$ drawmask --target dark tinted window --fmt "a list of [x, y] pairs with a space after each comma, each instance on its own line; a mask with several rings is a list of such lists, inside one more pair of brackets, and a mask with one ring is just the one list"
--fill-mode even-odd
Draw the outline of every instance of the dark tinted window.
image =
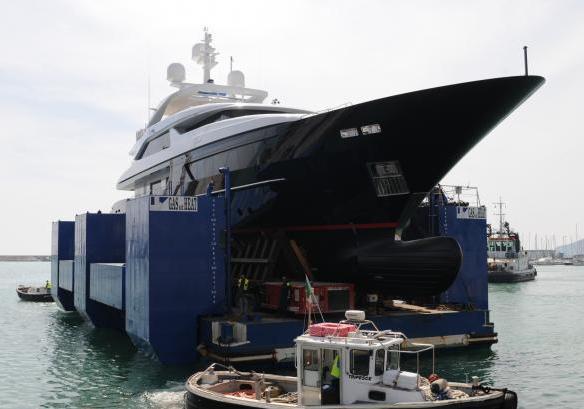
[[382, 375], [384, 371], [385, 357], [385, 350], [381, 349], [380, 349], [376, 351], [375, 358], [375, 375], [377, 376]]
[[357, 350], [355, 349], [350, 351], [350, 372], [355, 375], [360, 375], [365, 376], [369, 375], [369, 365], [370, 351], [366, 350]]
[[197, 121], [192, 123], [187, 123], [177, 126], [177, 129], [182, 133], [188, 132], [194, 129], [207, 125], [211, 123], [222, 121], [227, 119], [245, 116], [264, 114], [281, 114], [282, 112], [262, 110], [238, 109], [232, 109], [214, 113], [206, 118]]
[[140, 157], [141, 158], [149, 156], [153, 154], [169, 147], [170, 145], [169, 133], [167, 132], [157, 137], [149, 142], [148, 143], [143, 153]]

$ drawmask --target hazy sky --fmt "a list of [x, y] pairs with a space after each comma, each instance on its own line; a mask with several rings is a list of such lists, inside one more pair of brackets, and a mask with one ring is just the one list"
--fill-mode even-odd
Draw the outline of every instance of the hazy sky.
[[575, 236], [576, 223], [584, 237], [584, 194], [581, 183], [584, 155], [582, 135], [584, 75], [584, 2], [575, 1], [232, 1], [59, 1], [3, 0], [0, 18], [0, 118], [2, 122], [0, 160], [2, 195], [0, 202], [0, 254], [49, 254], [51, 220], [72, 220], [77, 212], [108, 210], [113, 202], [130, 194], [114, 190], [116, 181], [130, 163], [128, 152], [147, 115], [147, 83], [150, 75], [153, 107], [172, 90], [166, 83], [166, 65], [176, 61], [187, 65], [187, 81], [200, 82], [202, 71], [190, 59], [191, 46], [202, 39], [202, 28], [207, 25], [213, 34], [221, 63], [211, 74], [218, 83], [225, 83], [230, 54], [235, 58], [234, 68], [244, 70], [247, 86], [264, 89], [287, 105], [317, 110], [440, 85], [523, 73], [522, 45], [529, 45], [530, 73], [546, 76], [548, 83], [480, 143], [446, 177], [443, 183], [476, 185], [492, 219], [493, 203], [500, 195], [507, 204], [508, 219], [526, 238], [553, 236], [560, 245], [563, 236]]

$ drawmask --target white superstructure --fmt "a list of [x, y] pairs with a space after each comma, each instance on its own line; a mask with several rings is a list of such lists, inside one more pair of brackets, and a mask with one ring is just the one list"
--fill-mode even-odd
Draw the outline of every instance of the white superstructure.
[[[173, 167], [184, 166], [184, 162], [198, 159], [190, 153], [211, 144], [254, 129], [296, 121], [311, 113], [307, 111], [284, 107], [277, 104], [263, 104], [268, 94], [262, 90], [246, 88], [244, 75], [241, 71], [231, 70], [227, 79], [227, 85], [216, 84], [211, 78], [211, 69], [217, 65], [215, 58], [218, 53], [211, 44], [212, 35], [205, 29], [203, 42], [194, 45], [192, 51], [192, 59], [203, 68], [203, 84], [185, 82], [185, 67], [178, 63], [171, 63], [167, 70], [167, 77], [171, 86], [179, 89], [161, 102], [146, 127], [136, 132], [136, 142], [130, 151], [133, 161], [131, 166], [122, 174], [117, 185], [117, 189], [134, 191], [136, 196], [171, 193], [182, 194], [186, 192], [176, 190], [184, 187], [171, 186]], [[204, 178], [210, 175], [202, 174], [196, 178]], [[172, 161], [181, 158], [176, 164]]]

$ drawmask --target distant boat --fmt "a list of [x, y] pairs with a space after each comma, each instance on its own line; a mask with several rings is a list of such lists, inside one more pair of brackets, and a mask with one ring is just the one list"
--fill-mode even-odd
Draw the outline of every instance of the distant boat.
[[537, 274], [536, 268], [529, 262], [527, 252], [521, 248], [521, 244], [519, 234], [511, 230], [508, 222], [504, 222], [502, 210], [503, 204], [500, 200], [499, 205], [500, 226], [498, 231], [494, 233], [491, 230], [489, 224], [488, 239], [488, 281], [497, 283], [502, 282], [518, 282], [534, 280]]
[[25, 286], [19, 285], [16, 291], [20, 299], [24, 301], [41, 302], [52, 302], [54, 301], [49, 288], [45, 287], [46, 286], [40, 287]]

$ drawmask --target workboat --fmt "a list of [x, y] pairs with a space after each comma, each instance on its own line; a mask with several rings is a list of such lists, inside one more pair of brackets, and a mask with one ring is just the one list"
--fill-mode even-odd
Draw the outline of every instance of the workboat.
[[45, 286], [39, 287], [27, 286], [19, 285], [16, 290], [17, 294], [22, 301], [47, 302], [52, 302], [53, 298], [51, 294], [51, 289]]
[[[346, 311], [346, 319], [338, 323], [322, 323], [310, 325], [304, 334], [295, 339], [296, 376], [288, 376], [238, 371], [232, 367], [223, 367], [215, 363], [203, 371], [192, 375], [187, 381], [185, 403], [187, 409], [282, 408], [369, 408], [373, 409], [396, 408], [468, 408], [515, 409], [517, 405], [517, 395], [508, 389], [489, 387], [481, 383], [478, 377], [472, 377], [472, 383], [449, 382], [435, 374], [433, 345], [410, 343], [403, 333], [378, 329], [373, 322], [366, 320], [364, 311]], [[421, 353], [431, 353], [431, 374], [426, 378], [420, 374]], [[408, 362], [416, 367], [415, 371], [404, 370], [402, 366]]]
[[512, 231], [508, 222], [504, 220], [504, 214], [502, 211], [504, 203], [500, 201], [497, 204], [499, 208], [499, 229], [494, 233], [489, 225], [488, 230], [488, 278], [489, 282], [500, 283], [507, 283], [529, 281], [534, 280], [537, 275], [537, 270], [530, 262], [528, 256], [527, 251], [522, 249], [519, 233]]
[[[136, 197], [147, 195], [203, 195], [209, 190], [219, 193], [224, 187], [224, 177], [219, 168], [229, 168], [232, 197], [230, 213], [233, 234], [244, 240], [254, 240], [253, 235], [283, 234], [297, 242], [307, 256], [317, 280], [352, 282], [402, 296], [425, 296], [440, 294], [453, 282], [460, 267], [462, 255], [458, 242], [448, 237], [437, 237], [404, 242], [396, 239], [426, 195], [469, 150], [544, 83], [543, 77], [529, 75], [489, 79], [422, 90], [317, 112], [284, 106], [276, 99], [266, 104], [267, 91], [246, 88], [243, 72], [231, 69], [225, 86], [215, 83], [209, 72], [217, 63], [211, 35], [205, 30], [204, 41], [193, 46], [193, 59], [203, 67], [203, 84], [185, 82], [185, 67], [175, 62], [168, 67], [167, 78], [177, 90], [161, 102], [144, 129], [137, 132], [137, 141], [131, 150], [132, 164], [119, 178], [117, 189], [133, 191]], [[113, 212], [124, 212], [125, 200], [113, 206]]]

